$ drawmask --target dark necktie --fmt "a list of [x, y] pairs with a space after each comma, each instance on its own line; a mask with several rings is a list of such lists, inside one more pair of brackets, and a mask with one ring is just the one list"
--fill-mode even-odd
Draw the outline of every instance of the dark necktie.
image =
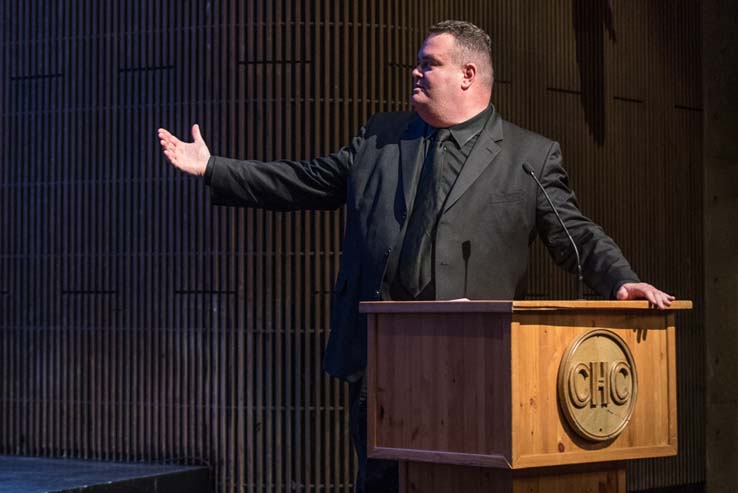
[[436, 133], [421, 173], [416, 194], [415, 202], [406, 233], [399, 259], [399, 280], [403, 286], [413, 298], [417, 297], [429, 283], [432, 277], [432, 248], [437, 218], [443, 204], [444, 197], [440, 197], [440, 188], [442, 180], [445, 156], [444, 143], [450, 136], [450, 131], [446, 129], [439, 129]]

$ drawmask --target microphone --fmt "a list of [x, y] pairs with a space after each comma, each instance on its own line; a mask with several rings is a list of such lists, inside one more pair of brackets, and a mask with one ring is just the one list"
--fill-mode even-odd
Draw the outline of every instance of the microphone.
[[574, 250], [577, 264], [577, 291], [578, 299], [583, 300], [583, 279], [580, 256], [577, 246], [552, 201], [545, 189], [536, 176], [532, 168], [525, 162], [521, 165], [524, 171], [533, 178], [537, 185], [543, 193], [555, 215], [567, 236]]
[[471, 251], [471, 244], [469, 240], [462, 242], [462, 257], [464, 261], [465, 265], [464, 280], [464, 298], [468, 298], [467, 293], [468, 268]]

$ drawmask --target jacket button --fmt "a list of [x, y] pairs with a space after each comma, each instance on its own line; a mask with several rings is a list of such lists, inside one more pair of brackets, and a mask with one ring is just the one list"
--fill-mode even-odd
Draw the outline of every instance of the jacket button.
[[385, 257], [388, 257], [390, 254], [392, 250], [392, 248], [387, 248], [385, 252]]
[[378, 290], [376, 290], [375, 293], [376, 298], [379, 299], [380, 297], [380, 291]]

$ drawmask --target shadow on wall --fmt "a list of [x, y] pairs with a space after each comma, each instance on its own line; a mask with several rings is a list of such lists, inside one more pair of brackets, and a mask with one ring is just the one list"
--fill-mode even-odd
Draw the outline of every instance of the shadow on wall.
[[603, 25], [612, 41], [617, 42], [616, 35], [613, 24], [612, 10], [608, 0], [573, 0], [573, 23], [576, 39], [576, 53], [579, 70], [581, 99], [586, 121], [595, 140], [598, 145], [603, 145], [605, 140], [605, 104], [604, 85], [605, 81], [604, 66], [604, 38]]

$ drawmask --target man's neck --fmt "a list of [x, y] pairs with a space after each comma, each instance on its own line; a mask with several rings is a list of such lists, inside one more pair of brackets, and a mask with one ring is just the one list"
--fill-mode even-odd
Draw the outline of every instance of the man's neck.
[[456, 111], [451, 114], [429, 114], [419, 109], [417, 111], [420, 117], [428, 124], [436, 128], [448, 128], [468, 120], [479, 114], [489, 106], [489, 102], [485, 103], [481, 103], [465, 106]]

